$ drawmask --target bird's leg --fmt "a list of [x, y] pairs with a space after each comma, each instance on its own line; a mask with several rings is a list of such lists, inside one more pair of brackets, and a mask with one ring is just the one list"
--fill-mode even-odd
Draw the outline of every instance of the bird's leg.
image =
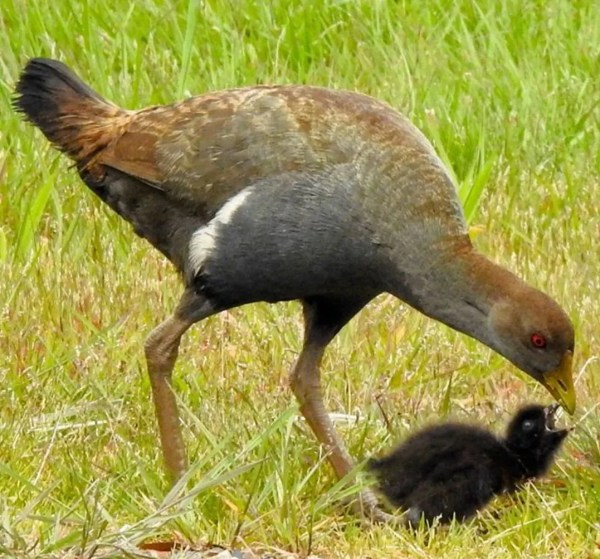
[[177, 357], [181, 338], [191, 325], [214, 312], [209, 302], [204, 298], [197, 295], [192, 291], [186, 291], [179, 304], [175, 313], [163, 322], [151, 332], [145, 344], [145, 352], [163, 453], [167, 471], [173, 482], [182, 476], [187, 467], [186, 453], [181, 430], [177, 405], [171, 384], [172, 373]]
[[171, 376], [177, 356], [181, 336], [192, 324], [173, 315], [163, 322], [152, 331], [145, 344], [145, 351], [153, 398], [159, 429], [162, 449], [168, 473], [173, 481], [180, 477], [185, 471], [187, 467], [186, 455], [180, 425], [177, 405], [171, 384]]
[[[347, 477], [354, 468], [354, 463], [338, 435], [332, 422], [324, 406], [320, 380], [320, 366], [325, 348], [345, 323], [363, 306], [364, 302], [340, 303], [334, 304], [330, 301], [304, 303], [305, 321], [305, 337], [304, 346], [290, 377], [290, 385], [300, 405], [300, 410], [314, 434], [327, 453], [327, 457], [339, 479]], [[381, 521], [386, 521], [392, 518], [377, 507], [377, 497], [369, 490], [362, 492], [356, 505], [359, 514]]]
[[291, 387], [300, 405], [300, 410], [315, 435], [327, 452], [327, 457], [333, 468], [337, 477], [341, 479], [350, 473], [354, 466], [353, 462], [337, 433], [324, 406], [320, 381], [320, 363], [325, 349], [322, 345], [306, 343], [291, 374]]

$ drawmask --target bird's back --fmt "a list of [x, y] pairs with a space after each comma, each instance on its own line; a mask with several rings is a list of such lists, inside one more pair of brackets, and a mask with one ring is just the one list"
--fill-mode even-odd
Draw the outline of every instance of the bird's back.
[[441, 178], [446, 172], [427, 140], [406, 118], [380, 101], [358, 93], [308, 86], [257, 86], [205, 94], [174, 104], [123, 113], [114, 140], [95, 161], [158, 185], [173, 196], [208, 205], [214, 212], [235, 193], [263, 179], [296, 171], [317, 172], [337, 165], [351, 163], [359, 173], [368, 174], [370, 170], [379, 177], [393, 177], [399, 172], [428, 172], [432, 178], [438, 172]]
[[[179, 103], [133, 111], [122, 110], [103, 100], [61, 63], [37, 58], [28, 63], [18, 84], [16, 106], [47, 135], [56, 146], [74, 159], [85, 182], [116, 211], [133, 224], [136, 232], [154, 244], [184, 272], [188, 256], [186, 248], [193, 232], [212, 219], [226, 203], [248, 187], [286, 188], [299, 185], [286, 177], [301, 173], [307, 178], [329, 175], [342, 165], [354, 179], [339, 186], [341, 194], [350, 200], [352, 219], [360, 219], [375, 244], [392, 246], [412, 237], [413, 242], [405, 247], [409, 259], [420, 252], [413, 239], [430, 246], [441, 238], [465, 235], [464, 220], [454, 186], [428, 141], [406, 118], [383, 103], [357, 93], [305, 86], [259, 86], [205, 94]], [[307, 196], [321, 195], [314, 187]], [[333, 186], [324, 180], [321, 191]]]

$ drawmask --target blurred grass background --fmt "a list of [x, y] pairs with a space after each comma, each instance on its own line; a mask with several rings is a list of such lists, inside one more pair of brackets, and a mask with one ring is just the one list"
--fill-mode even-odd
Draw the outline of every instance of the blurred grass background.
[[[168, 102], [205, 91], [258, 83], [304, 83], [357, 90], [379, 97], [408, 115], [429, 137], [454, 174], [479, 249], [554, 296], [568, 311], [576, 325], [579, 416], [592, 409], [600, 394], [598, 318], [600, 314], [600, 10], [589, 1], [329, 1], [216, 0], [179, 2], [4, 1], [0, 7], [0, 349], [0, 554], [15, 558], [110, 553], [119, 542], [161, 537], [276, 548], [331, 557], [597, 557], [599, 552], [600, 484], [600, 420], [597, 410], [589, 414], [570, 438], [549, 479], [512, 498], [500, 499], [471, 524], [410, 534], [384, 526], [364, 528], [338, 504], [342, 495], [307, 428], [297, 420], [286, 376], [302, 341], [298, 304], [252, 305], [209, 319], [185, 337], [174, 381], [184, 409], [185, 432], [195, 467], [192, 495], [167, 497], [143, 355], [143, 339], [173, 308], [181, 289], [166, 262], [84, 188], [65, 159], [11, 111], [10, 100], [19, 71], [30, 56], [60, 58], [104, 96], [128, 108]], [[416, 426], [449, 414], [498, 428], [520, 402], [549, 399], [546, 393], [485, 347], [383, 296], [377, 299], [340, 334], [326, 356], [323, 373], [329, 410], [360, 415], [362, 421], [341, 429], [353, 454], [361, 459], [387, 446]]]

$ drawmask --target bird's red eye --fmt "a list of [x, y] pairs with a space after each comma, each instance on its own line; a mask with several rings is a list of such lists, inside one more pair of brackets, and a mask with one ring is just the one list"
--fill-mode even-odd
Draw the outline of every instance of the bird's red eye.
[[542, 348], [546, 347], [546, 340], [544, 336], [540, 334], [536, 333], [533, 333], [531, 337], [531, 344], [537, 348]]

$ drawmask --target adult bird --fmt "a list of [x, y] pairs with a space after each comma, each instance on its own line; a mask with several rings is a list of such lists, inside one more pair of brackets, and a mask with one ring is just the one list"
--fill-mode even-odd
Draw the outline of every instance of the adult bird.
[[[305, 418], [325, 450], [338, 478], [348, 475], [354, 465], [336, 433], [323, 404], [319, 368], [325, 348], [343, 326], [376, 295], [387, 291], [421, 312], [485, 343], [545, 386], [570, 413], [576, 408], [571, 366], [575, 335], [567, 315], [555, 301], [480, 254], [471, 245], [456, 190], [445, 168], [424, 136], [402, 115], [377, 100], [361, 94], [308, 86], [259, 86], [209, 93], [171, 105], [128, 112], [101, 98], [60, 62], [41, 58], [29, 60], [20, 77], [13, 106], [73, 160], [84, 183], [172, 262], [183, 278], [184, 292], [173, 314], [148, 335], [145, 351], [167, 471], [176, 478], [186, 470], [186, 457], [171, 379], [181, 337], [193, 324], [223, 310], [258, 301], [301, 300], [305, 324], [304, 344], [289, 381]], [[374, 508], [371, 497], [364, 502]]]

